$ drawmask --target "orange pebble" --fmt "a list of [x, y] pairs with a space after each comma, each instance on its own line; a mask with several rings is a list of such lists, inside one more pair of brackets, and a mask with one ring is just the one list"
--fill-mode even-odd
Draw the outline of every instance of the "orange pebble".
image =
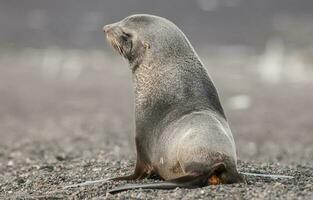
[[215, 175], [214, 175], [210, 177], [208, 182], [209, 182], [210, 185], [217, 185], [221, 183], [220, 179]]

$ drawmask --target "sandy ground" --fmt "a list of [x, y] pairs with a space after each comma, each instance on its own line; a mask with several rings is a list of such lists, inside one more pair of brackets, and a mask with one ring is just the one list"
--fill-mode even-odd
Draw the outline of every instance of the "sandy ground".
[[[66, 186], [90, 180], [97, 180], [132, 173], [135, 158], [133, 138], [132, 88], [130, 75], [123, 62], [114, 57], [112, 62], [87, 70], [83, 67], [82, 73], [75, 77], [65, 78], [48, 75], [48, 79], [44, 79], [35, 60], [25, 64], [18, 63], [20, 67], [11, 67], [15, 61], [8, 59], [2, 62], [0, 85], [1, 92], [0, 109], [0, 199], [7, 199], [204, 199], [212, 198], [221, 199], [313, 199], [313, 122], [312, 106], [313, 98], [312, 89], [313, 85], [311, 81], [294, 83], [286, 80], [275, 84], [269, 84], [261, 81], [256, 69], [250, 66], [255, 61], [246, 61], [244, 65], [216, 63], [208, 58], [203, 61], [209, 65], [208, 69], [217, 86], [236, 141], [239, 160], [239, 171], [290, 175], [295, 179], [274, 179], [246, 176], [247, 184], [221, 185], [195, 189], [155, 190], [139, 190], [129, 191], [114, 195], [107, 194], [107, 190], [127, 182], [106, 182], [78, 188], [62, 189]], [[147, 179], [136, 183], [151, 182], [158, 180]], [[86, 67], [95, 65], [91, 63]]]

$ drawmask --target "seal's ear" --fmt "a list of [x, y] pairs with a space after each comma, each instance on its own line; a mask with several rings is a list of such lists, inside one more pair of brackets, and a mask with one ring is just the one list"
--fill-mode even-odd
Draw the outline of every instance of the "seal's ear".
[[150, 44], [147, 42], [143, 42], [143, 45], [145, 49], [150, 49]]

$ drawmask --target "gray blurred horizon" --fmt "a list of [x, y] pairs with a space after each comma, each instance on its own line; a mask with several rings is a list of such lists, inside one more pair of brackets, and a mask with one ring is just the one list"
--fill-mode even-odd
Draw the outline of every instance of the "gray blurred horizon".
[[267, 41], [272, 38], [280, 38], [289, 45], [298, 47], [306, 46], [313, 41], [312, 37], [313, 27], [310, 23], [313, 19], [313, 2], [306, 0], [274, 0], [202, 0], [190, 1], [186, 0], [156, 1], [135, 0], [129, 1], [118, 0], [104, 1], [99, 0], [87, 1], [80, 0], [50, 1], [34, 0], [20, 1], [0, 0], [0, 48], [20, 48], [24, 47], [39, 48], [46, 48], [50, 46], [57, 46], [63, 48], [98, 49], [104, 49], [104, 40], [102, 32], [102, 26], [122, 19], [130, 14], [142, 13], [158, 15], [169, 19], [179, 26], [195, 46], [208, 45], [246, 45], [255, 48], [264, 49]]

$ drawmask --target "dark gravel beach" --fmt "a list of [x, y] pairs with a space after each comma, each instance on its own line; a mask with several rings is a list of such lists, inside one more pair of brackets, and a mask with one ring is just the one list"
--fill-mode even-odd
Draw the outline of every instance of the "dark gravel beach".
[[[269, 174], [293, 175], [294, 179], [274, 179], [263, 177], [246, 176], [247, 184], [220, 185], [194, 189], [154, 190], [136, 190], [124, 192], [114, 195], [107, 194], [107, 190], [127, 182], [105, 182], [77, 188], [63, 189], [66, 186], [92, 180], [97, 180], [132, 173], [135, 157], [133, 137], [132, 88], [130, 74], [124, 63], [114, 56], [110, 63], [105, 63], [110, 56], [104, 58], [100, 56], [101, 64], [98, 68], [85, 70], [78, 79], [72, 80], [43, 81], [37, 73], [38, 68], [25, 64], [23, 68], [14, 67], [12, 61], [5, 63], [12, 66], [6, 77], [2, 76], [0, 82], [1, 88], [7, 88], [0, 99], [0, 199], [212, 199], [313, 199], [313, 118], [312, 109], [313, 95], [312, 91], [313, 85], [311, 81], [296, 83], [285, 81], [274, 84], [269, 84], [262, 82], [256, 69], [250, 67], [255, 61], [246, 61], [244, 66], [235, 68], [231, 65], [216, 63], [212, 57], [204, 60], [218, 89], [236, 141], [239, 161], [239, 171]], [[159, 180], [147, 179], [135, 183], [149, 183]], [[22, 76], [12, 76], [16, 71]], [[15, 84], [18, 77], [20, 84]], [[89, 59], [94, 60], [95, 56]]]

